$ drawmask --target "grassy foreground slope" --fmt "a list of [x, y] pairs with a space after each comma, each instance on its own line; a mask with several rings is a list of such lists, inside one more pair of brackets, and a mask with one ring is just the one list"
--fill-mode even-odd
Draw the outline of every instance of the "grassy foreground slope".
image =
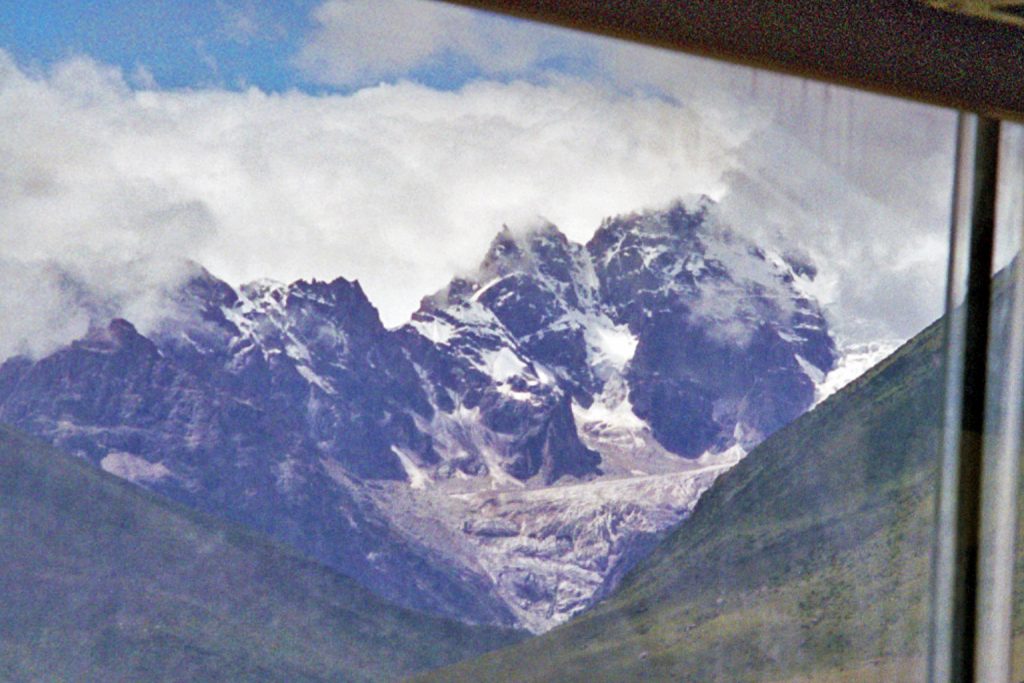
[[353, 582], [255, 534], [166, 502], [12, 430], [0, 426], [0, 681], [378, 681], [395, 679], [414, 671], [442, 665], [519, 640], [519, 634], [497, 629], [472, 627], [392, 607]]
[[837, 680], [922, 680], [920, 653], [924, 652], [935, 479], [940, 435], [942, 393], [941, 328], [936, 323], [865, 376], [764, 442], [706, 493], [690, 518], [626, 578], [619, 590], [604, 604], [546, 635], [422, 677], [430, 681], [738, 681]]

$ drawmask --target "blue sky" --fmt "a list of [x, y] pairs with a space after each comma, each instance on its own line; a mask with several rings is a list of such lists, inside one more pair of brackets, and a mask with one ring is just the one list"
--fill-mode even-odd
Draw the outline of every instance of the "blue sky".
[[46, 67], [73, 56], [87, 55], [99, 61], [119, 66], [128, 75], [140, 68], [147, 69], [162, 88], [212, 87], [243, 89], [251, 85], [267, 91], [280, 91], [295, 88], [313, 90], [324, 87], [304, 75], [293, 63], [303, 39], [314, 27], [310, 14], [318, 3], [308, 0], [295, 0], [288, 2], [251, 2], [194, 0], [169, 2], [162, 0], [92, 0], [76, 2], [61, 0], [33, 0], [0, 4], [0, 43], [23, 67]]
[[[0, 42], [23, 66], [46, 66], [75, 55], [87, 55], [105, 63], [118, 65], [129, 75], [141, 66], [149, 70], [162, 87], [194, 87], [212, 85], [240, 86], [251, 83], [265, 89], [278, 90], [298, 85], [296, 69], [289, 64], [289, 58], [297, 52], [299, 38], [308, 31], [312, 2], [235, 4], [235, 8], [223, 2], [169, 2], [158, 0], [97, 0], [77, 2], [54, 0], [34, 0], [0, 4]], [[247, 15], [256, 23], [248, 31], [244, 21]]]
[[[221, 88], [239, 90], [254, 86], [269, 93], [297, 89], [307, 92], [348, 92], [379, 80], [409, 79], [439, 89], [453, 89], [480, 78], [534, 78], [547, 73], [571, 73], [579, 77], [592, 70], [584, 40], [550, 38], [552, 49], [510, 69], [490, 69], [480, 63], [486, 49], [460, 47], [459, 39], [440, 40], [434, 49], [401, 61], [397, 68], [386, 68], [341, 79], [320, 73], [303, 62], [303, 50], [332, 29], [316, 11], [328, 4], [309, 0], [282, 2], [258, 2], [254, 0], [216, 0], [212, 1], [120, 0], [32, 0], [0, 3], [0, 45], [25, 69], [45, 69], [62, 60], [83, 55], [121, 68], [133, 85], [142, 85], [149, 74], [160, 88]], [[525, 22], [461, 9], [436, 7], [434, 14], [476, 18], [474, 28], [484, 35], [510, 31], [514, 35]], [[401, 47], [403, 36], [381, 41], [373, 50], [364, 50], [363, 59], [372, 60], [372, 52], [380, 51], [385, 57]], [[377, 0], [383, 14], [403, 4]], [[446, 28], [444, 21], [422, 29], [428, 32]], [[329, 44], [325, 47], [345, 51], [343, 42]], [[366, 17], [355, 17], [357, 23], [375, 21]]]

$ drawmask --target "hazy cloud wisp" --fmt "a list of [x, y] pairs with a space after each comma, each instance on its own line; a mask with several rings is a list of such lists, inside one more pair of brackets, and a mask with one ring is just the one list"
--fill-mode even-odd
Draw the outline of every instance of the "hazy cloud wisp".
[[582, 65], [589, 62], [593, 41], [575, 33], [443, 3], [420, 0], [328, 0], [314, 10], [312, 16], [315, 26], [295, 59], [295, 64], [309, 77], [322, 83], [338, 86], [359, 86], [395, 78], [421, 68], [456, 62], [488, 76], [521, 76], [538, 73], [553, 60], [559, 59]]

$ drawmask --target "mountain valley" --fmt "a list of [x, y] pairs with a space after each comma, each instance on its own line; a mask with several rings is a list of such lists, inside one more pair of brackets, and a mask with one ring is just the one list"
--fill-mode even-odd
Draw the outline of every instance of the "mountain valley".
[[15, 430], [0, 426], [0, 591], [4, 597], [0, 620], [0, 679], [7, 681], [224, 681], [365, 682], [391, 680], [521, 640], [523, 632], [464, 624], [394, 607], [356, 583], [251, 530], [194, 511], [118, 479]]

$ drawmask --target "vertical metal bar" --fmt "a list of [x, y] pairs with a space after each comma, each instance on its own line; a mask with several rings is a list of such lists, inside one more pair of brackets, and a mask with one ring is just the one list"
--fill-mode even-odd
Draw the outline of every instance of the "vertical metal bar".
[[927, 680], [931, 683], [943, 683], [952, 680], [952, 644], [954, 566], [957, 511], [957, 465], [959, 458], [959, 440], [961, 418], [964, 356], [965, 303], [969, 250], [968, 245], [976, 124], [976, 116], [961, 112], [958, 121], [950, 231], [950, 239], [944, 326], [944, 401], [943, 424], [931, 576], [931, 611]]
[[[936, 561], [933, 577], [933, 628], [928, 677], [934, 683], [945, 681], [973, 683], [975, 674], [982, 465], [992, 268], [995, 216], [995, 190], [1000, 122], [962, 114], [958, 145], [957, 198], [954, 210], [954, 243], [960, 242], [956, 236], [968, 226], [967, 255], [952, 253], [951, 259], [966, 258], [966, 288], [960, 317], [952, 279], [947, 314], [947, 405], [942, 477], [940, 482]], [[951, 277], [957, 278], [956, 261], [951, 262]], [[959, 399], [959, 406], [952, 405], [950, 399]], [[969, 204], [964, 202], [969, 187]]]
[[979, 683], [1007, 683], [1011, 677], [1012, 629], [1020, 464], [1024, 410], [1024, 262], [1021, 251], [1024, 240], [1024, 220], [1021, 213], [1021, 200], [1024, 196], [1022, 166], [1022, 127], [1002, 129], [999, 171], [999, 211], [996, 217], [996, 253], [1002, 248], [1015, 253], [1010, 265], [994, 279], [992, 339], [989, 357], [997, 366], [991, 369], [986, 415], [985, 470], [982, 483], [982, 524], [978, 616], [976, 677]]
[[982, 118], [978, 121], [975, 151], [964, 357], [963, 399], [958, 486], [958, 512], [954, 596], [954, 680], [969, 683], [975, 680], [981, 516], [981, 490], [984, 450], [985, 409], [995, 216], [996, 186], [1000, 121]]

